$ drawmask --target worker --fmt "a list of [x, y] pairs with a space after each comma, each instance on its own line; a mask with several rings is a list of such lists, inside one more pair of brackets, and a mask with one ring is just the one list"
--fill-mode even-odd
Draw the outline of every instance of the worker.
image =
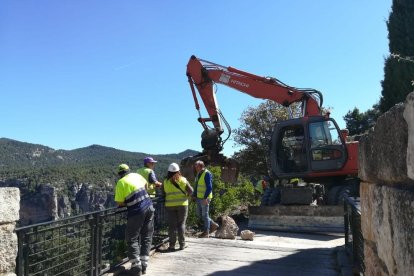
[[265, 178], [263, 178], [256, 182], [255, 191], [259, 193], [261, 195], [262, 195], [268, 186], [268, 183]]
[[115, 200], [119, 207], [127, 206], [127, 212], [126, 238], [128, 250], [128, 257], [131, 263], [131, 272], [135, 275], [145, 274], [149, 259], [149, 254], [151, 247], [154, 228], [154, 210], [152, 202], [145, 188], [147, 182], [142, 176], [136, 173], [131, 173], [128, 164], [121, 164], [118, 168], [118, 173], [119, 179], [116, 184], [115, 193]]
[[194, 166], [196, 173], [195, 184], [195, 188], [193, 194], [193, 199], [196, 200], [197, 206], [197, 215], [202, 219], [203, 223], [203, 232], [199, 236], [199, 238], [208, 238], [210, 233], [212, 233], [218, 229], [219, 225], [209, 218], [209, 205], [212, 198], [212, 191], [213, 187], [212, 174], [205, 167], [204, 161], [196, 161]]
[[179, 165], [175, 163], [171, 163], [168, 168], [168, 172], [167, 177], [164, 181], [162, 188], [163, 196], [164, 194], [168, 226], [169, 244], [168, 251], [172, 252], [175, 251], [176, 237], [178, 232], [179, 249], [182, 250], [185, 248], [185, 237], [184, 237], [188, 212], [188, 198], [193, 194], [193, 189], [185, 177], [182, 176], [180, 170]]
[[151, 198], [154, 198], [156, 195], [156, 188], [157, 188], [161, 187], [162, 183], [158, 181], [154, 171], [155, 164], [159, 161], [155, 161], [152, 157], [147, 157], [145, 158], [144, 159], [144, 167], [138, 169], [137, 173], [143, 176], [146, 180], [148, 184], [147, 189], [147, 191]]

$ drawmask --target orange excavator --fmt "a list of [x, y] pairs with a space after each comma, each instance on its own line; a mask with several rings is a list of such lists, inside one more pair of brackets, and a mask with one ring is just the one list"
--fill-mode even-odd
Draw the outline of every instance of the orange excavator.
[[[224, 132], [223, 126], [229, 127], [218, 106], [215, 91], [215, 84], [224, 85], [254, 97], [273, 101], [289, 109], [290, 119], [282, 121], [275, 122], [272, 135], [269, 154], [271, 163], [270, 176], [276, 180], [299, 178], [308, 183], [323, 183], [326, 195], [329, 189], [335, 188], [333, 199], [339, 194], [344, 186], [357, 179], [358, 171], [358, 142], [347, 142], [347, 130], [340, 130], [334, 119], [329, 117], [329, 113], [323, 114], [322, 109], [323, 95], [315, 89], [301, 89], [289, 86], [275, 78], [258, 76], [232, 67], [227, 67], [191, 56], [187, 66], [187, 76], [192, 93], [199, 116], [198, 120], [204, 129], [201, 136], [201, 143], [203, 150], [201, 154], [183, 160], [182, 165], [187, 168], [196, 160], [204, 160], [208, 164], [222, 166], [222, 178], [233, 181], [237, 178], [238, 169], [237, 162], [224, 156], [220, 153], [227, 138], [223, 140], [221, 136]], [[200, 108], [197, 96], [197, 90], [209, 116], [202, 118]], [[300, 114], [293, 114], [291, 107], [293, 104], [300, 105]]]

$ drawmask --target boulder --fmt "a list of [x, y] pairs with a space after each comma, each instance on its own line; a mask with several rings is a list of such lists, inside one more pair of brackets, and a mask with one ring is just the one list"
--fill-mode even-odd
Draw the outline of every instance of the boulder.
[[216, 238], [227, 239], [235, 239], [237, 235], [238, 231], [239, 228], [235, 222], [231, 217], [227, 216], [222, 216], [221, 219], [221, 224], [217, 231], [216, 230], [215, 236]]
[[244, 230], [240, 232], [241, 239], [246, 240], [248, 240], [253, 241], [255, 233], [256, 232], [253, 232], [249, 230]]
[[388, 185], [410, 185], [414, 184], [414, 92], [408, 95], [405, 103], [398, 104], [379, 117], [374, 128], [371, 129], [367, 134], [362, 136], [359, 143], [359, 176], [363, 181], [380, 184], [385, 183]]

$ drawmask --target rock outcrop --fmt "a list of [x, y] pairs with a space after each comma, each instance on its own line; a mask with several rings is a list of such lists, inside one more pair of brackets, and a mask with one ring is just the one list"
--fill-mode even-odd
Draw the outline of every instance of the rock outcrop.
[[364, 239], [364, 253], [365, 275], [410, 275], [414, 269], [414, 239], [412, 235], [414, 227], [414, 93], [409, 94], [405, 103], [397, 105], [378, 119], [375, 128], [371, 129], [360, 141], [359, 171], [362, 182], [360, 190], [361, 198], [361, 226]]
[[94, 190], [94, 186], [76, 183], [70, 185], [67, 192], [62, 191], [50, 184], [38, 185], [34, 191], [29, 191], [22, 181], [12, 181], [0, 181], [0, 187], [15, 187], [20, 189], [21, 198], [20, 203], [20, 216], [19, 225], [22, 226], [49, 221], [71, 216], [74, 215], [103, 209], [115, 206], [113, 191], [109, 191]]
[[56, 220], [58, 217], [57, 202], [57, 197], [56, 190], [54, 187], [47, 185], [40, 185], [36, 191], [32, 193], [26, 194], [22, 193], [22, 199], [20, 203], [20, 225], [26, 225], [53, 220]]

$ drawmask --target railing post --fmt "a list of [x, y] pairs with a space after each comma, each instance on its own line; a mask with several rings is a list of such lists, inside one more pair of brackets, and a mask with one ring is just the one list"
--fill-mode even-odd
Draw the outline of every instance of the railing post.
[[97, 240], [96, 247], [96, 275], [100, 275], [100, 273], [102, 266], [102, 250], [103, 236], [102, 231], [103, 233], [103, 214], [101, 213], [97, 213], [96, 216], [96, 242]]
[[24, 251], [23, 242], [23, 235], [22, 231], [18, 231], [17, 233], [18, 239], [18, 254], [16, 270], [16, 274], [19, 276], [23, 276], [24, 268], [23, 270], [24, 262], [24, 258], [23, 249]]
[[29, 275], [29, 260], [28, 262], [29, 254], [29, 235], [26, 233], [24, 236], [24, 240], [25, 246], [23, 247], [24, 271], [23, 275], [25, 276]]
[[345, 236], [345, 248], [348, 249], [349, 235], [349, 225], [348, 202], [348, 197], [345, 197], [343, 203], [344, 201], [344, 224], [345, 230], [344, 228]]
[[92, 214], [89, 220], [90, 225], [91, 229], [91, 268], [90, 275], [93, 276], [97, 276], [98, 274], [98, 254], [97, 245], [98, 241], [97, 226], [97, 214]]

